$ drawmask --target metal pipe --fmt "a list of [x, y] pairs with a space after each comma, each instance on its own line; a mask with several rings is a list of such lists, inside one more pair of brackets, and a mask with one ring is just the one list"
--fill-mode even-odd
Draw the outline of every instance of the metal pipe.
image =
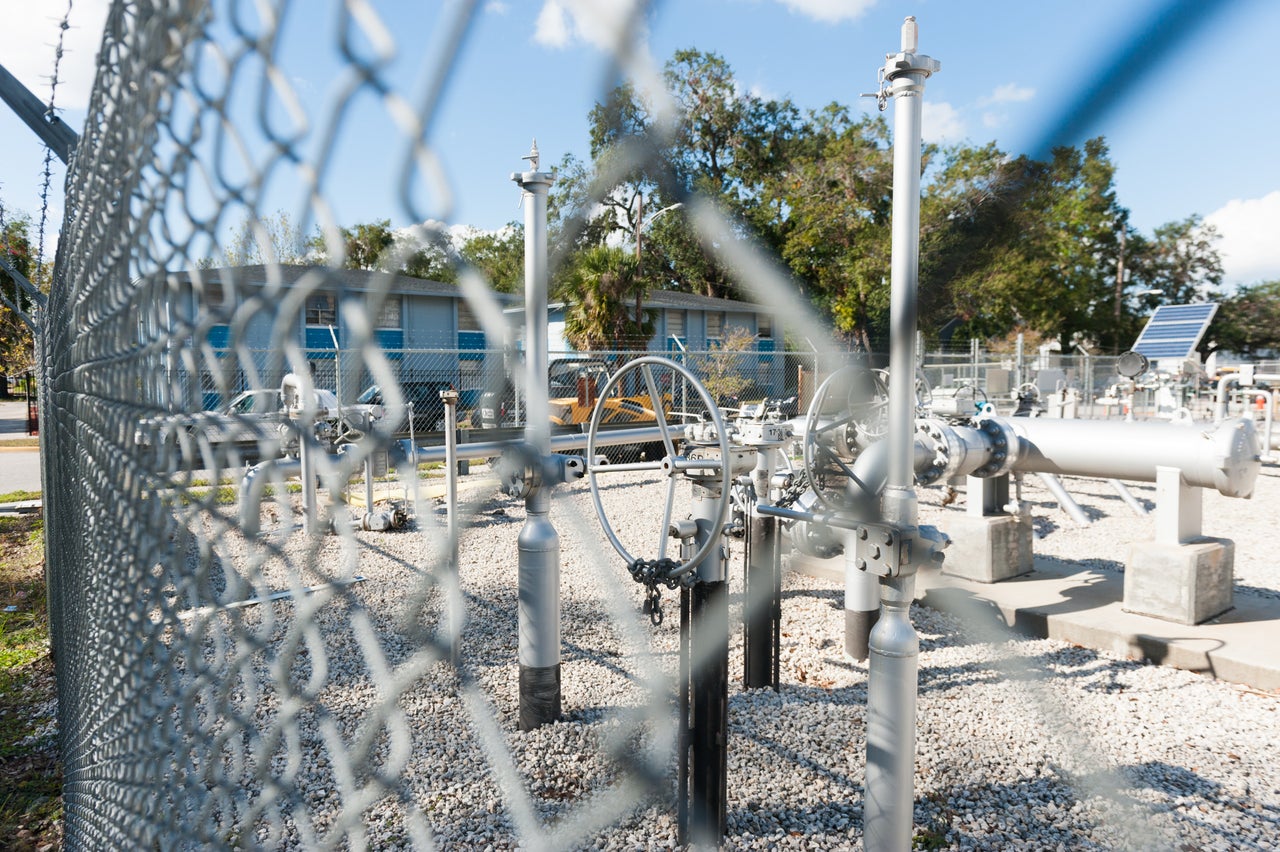
[[[597, 434], [596, 443], [602, 446], [646, 443], [659, 441], [663, 438], [659, 426], [601, 431]], [[490, 458], [501, 455], [502, 451], [512, 445], [512, 440], [468, 443], [455, 448], [458, 460], [469, 460]], [[585, 449], [587, 445], [587, 434], [583, 432], [550, 436], [550, 447], [552, 453], [569, 452]], [[442, 445], [425, 445], [412, 448], [419, 454], [418, 463], [438, 463], [446, 461], [446, 448]]]
[[746, 601], [743, 622], [743, 685], [745, 689], [766, 688], [779, 689], [778, 664], [781, 611], [781, 525], [778, 519], [760, 514], [756, 508], [773, 503], [770, 489], [778, 455], [777, 449], [771, 446], [757, 447], [756, 462], [752, 475], [755, 498], [747, 517], [744, 589]]
[[1091, 525], [1091, 521], [1080, 505], [1067, 491], [1058, 477], [1048, 473], [1036, 473], [1037, 477], [1056, 499], [1061, 507], [1066, 511], [1079, 526], [1084, 527]]
[[[689, 678], [689, 714], [686, 720], [690, 732], [687, 768], [688, 786], [687, 824], [678, 826], [681, 840], [697, 846], [713, 847], [720, 843], [725, 832], [727, 805], [728, 686], [728, 588], [725, 549], [713, 546], [696, 567], [696, 581], [690, 589], [688, 660], [683, 667]], [[696, 525], [696, 549], [700, 550], [707, 541], [720, 538], [718, 500], [722, 496], [719, 484], [706, 485], [694, 482], [692, 515]]]
[[282, 477], [300, 474], [302, 469], [301, 460], [287, 457], [281, 457], [258, 463], [247, 470], [241, 482], [240, 494], [241, 526], [249, 537], [256, 535], [259, 527], [259, 508], [269, 477], [263, 477], [262, 474], [277, 471]]
[[[880, 582], [878, 577], [856, 566], [856, 547], [850, 537], [853, 533], [849, 530], [845, 544], [845, 617], [844, 650], [850, 658], [860, 661], [868, 658], [870, 635], [880, 615]], [[889, 444], [881, 440], [871, 445], [859, 454], [852, 467], [849, 488], [862, 491], [851, 496], [866, 498], [865, 509], [860, 513], [856, 509], [850, 514], [861, 514], [860, 520], [870, 520], [878, 514], [876, 500], [883, 492], [887, 481], [889, 457]]]
[[1107, 481], [1131, 510], [1138, 516], [1143, 517], [1148, 516], [1148, 511], [1133, 495], [1124, 483], [1117, 479], [1112, 478], [1108, 478]]
[[[917, 315], [922, 101], [925, 79], [940, 69], [939, 62], [919, 53], [916, 18], [908, 16], [902, 25], [900, 53], [887, 55], [883, 76], [895, 104], [890, 327], [889, 450], [887, 484], [883, 501], [883, 519], [906, 535], [916, 533], [917, 509], [914, 487], [915, 369], [912, 348], [917, 328]], [[914, 568], [908, 566], [900, 576], [881, 580], [882, 615], [870, 634], [865, 791], [864, 844], [867, 849], [909, 849], [911, 844], [919, 638], [909, 620], [909, 607], [914, 595]]]
[[[549, 518], [550, 487], [534, 487], [526, 498], [526, 521], [518, 537], [519, 705], [519, 729], [526, 731], [557, 720], [561, 714], [560, 557], [559, 537]], [[525, 215], [525, 244], [526, 416], [525, 439], [541, 460], [551, 454], [548, 388], [548, 332], [547, 195], [554, 176], [538, 171], [539, 157], [535, 140], [529, 155], [530, 171], [511, 175], [521, 189]]]
[[[458, 394], [456, 390], [449, 389], [439, 392], [445, 407], [446, 500], [447, 516], [448, 564], [455, 577], [460, 580], [457, 478], [458, 474], [457, 443], [457, 410]], [[449, 595], [450, 661], [454, 666], [458, 666], [463, 613], [460, 588]], [[415, 467], [415, 480], [418, 475]]]
[[1260, 469], [1258, 437], [1251, 419], [1238, 419], [1207, 426], [1159, 422], [1136, 422], [1057, 420], [1045, 418], [1008, 418], [1003, 421], [1018, 437], [1019, 446], [1013, 470], [1151, 482], [1155, 482], [1157, 467], [1179, 467], [1187, 484], [1214, 489], [1229, 497], [1249, 497]]
[[1227, 415], [1227, 388], [1232, 384], [1238, 381], [1237, 376], [1233, 374], [1225, 374], [1219, 380], [1215, 396], [1215, 422], [1220, 422], [1226, 419]]

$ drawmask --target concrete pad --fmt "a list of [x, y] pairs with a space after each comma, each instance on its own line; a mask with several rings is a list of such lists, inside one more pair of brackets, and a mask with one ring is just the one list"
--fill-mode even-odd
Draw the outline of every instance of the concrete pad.
[[1177, 544], [1146, 542], [1132, 544], [1124, 574], [1124, 608], [1128, 612], [1169, 620], [1182, 624], [1197, 624], [1210, 620], [1233, 607], [1233, 585], [1234, 543], [1227, 539], [1201, 538], [1192, 542]]
[[1123, 574], [1037, 558], [1033, 574], [994, 585], [982, 584], [943, 575], [936, 571], [922, 572], [917, 582], [917, 598], [926, 605], [967, 617], [984, 610], [1009, 628], [1031, 635], [1056, 639], [1134, 659], [1199, 672], [1226, 681], [1241, 683], [1263, 690], [1280, 689], [1280, 600], [1237, 591], [1234, 609], [1201, 625], [1184, 625], [1123, 611]]
[[1030, 512], [1025, 512], [1019, 515], [993, 515], [978, 517], [964, 515], [949, 519], [946, 532], [951, 539], [942, 568], [945, 573], [977, 582], [990, 583], [1000, 582], [1029, 573], [1033, 568], [1032, 531]]
[[[1262, 690], [1280, 690], [1280, 600], [1235, 590], [1234, 609], [1201, 625], [1184, 625], [1123, 611], [1123, 574], [1037, 557], [1033, 574], [990, 585], [945, 575], [931, 568], [918, 574], [916, 599], [925, 605], [966, 619], [986, 619], [994, 626], [1032, 636], [1059, 640], [1126, 657], [1202, 673], [1220, 680], [1244, 684]], [[812, 560], [795, 554], [791, 560], [790, 569], [821, 577], [843, 576], [842, 560]]]

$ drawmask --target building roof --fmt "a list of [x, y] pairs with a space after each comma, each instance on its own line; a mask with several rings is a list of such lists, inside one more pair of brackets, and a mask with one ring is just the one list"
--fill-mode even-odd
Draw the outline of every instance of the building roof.
[[[274, 279], [286, 285], [295, 284], [307, 275], [317, 276], [332, 289], [366, 292], [386, 286], [389, 293], [457, 297], [461, 294], [456, 284], [422, 279], [400, 274], [377, 271], [334, 268], [323, 265], [250, 265], [246, 266], [214, 268], [188, 271], [180, 274], [180, 280], [193, 280], [198, 277], [210, 282], [235, 282], [237, 286], [263, 286]], [[511, 300], [510, 294], [494, 293], [501, 300]]]
[[766, 306], [754, 303], [728, 299], [709, 297], [681, 291], [663, 290], [655, 290], [650, 292], [645, 306], [653, 308], [661, 308], [738, 311], [759, 313], [763, 310], [769, 310]]
[[[401, 274], [376, 271], [333, 268], [323, 265], [249, 265], [193, 270], [179, 274], [179, 280], [191, 281], [199, 278], [210, 283], [234, 281], [237, 286], [260, 287], [275, 279], [288, 286], [308, 275], [317, 276], [331, 288], [357, 292], [366, 292], [385, 287], [389, 293], [457, 298], [462, 294], [455, 283], [421, 279]], [[645, 301], [645, 306], [651, 308], [734, 311], [758, 313], [769, 308], [754, 303], [712, 297], [672, 290], [653, 290]], [[494, 293], [494, 297], [518, 310], [523, 298], [515, 294]]]

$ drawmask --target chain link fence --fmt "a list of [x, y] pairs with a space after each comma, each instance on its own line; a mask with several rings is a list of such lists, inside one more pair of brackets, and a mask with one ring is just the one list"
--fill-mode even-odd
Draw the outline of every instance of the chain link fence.
[[[393, 277], [370, 274], [367, 287], [340, 302], [343, 345], [317, 349], [305, 335], [309, 296], [347, 288], [342, 272], [319, 267], [285, 276], [268, 233], [268, 200], [285, 183], [305, 197], [303, 221], [332, 238], [337, 228], [327, 191], [336, 146], [354, 103], [384, 111], [400, 134], [369, 155], [403, 163], [397, 181], [450, 195], [429, 143], [431, 123], [477, 3], [454, 3], [443, 15], [441, 46], [415, 99], [390, 67], [399, 32], [363, 0], [339, 1], [333, 43], [343, 63], [335, 97], [317, 112], [296, 89], [291, 25], [312, 8], [298, 1], [115, 0], [109, 15], [88, 119], [68, 177], [66, 209], [39, 352], [51, 623], [56, 656], [67, 848], [566, 848], [670, 842], [674, 765], [677, 628], [657, 615], [610, 548], [582, 491], [564, 487], [552, 506], [567, 558], [563, 608], [565, 712], [562, 724], [517, 731], [517, 589], [513, 564], [522, 509], [482, 476], [460, 489], [458, 540], [447, 535], [438, 462], [396, 468], [396, 449], [409, 432], [429, 444], [448, 423], [438, 393], [452, 387], [469, 441], [525, 423], [519, 350], [389, 348], [377, 328]], [[826, 372], [845, 359], [774, 262], [738, 240], [713, 205], [690, 195], [684, 203], [701, 236], [753, 297], [818, 342], [814, 352], [670, 351], [726, 410], [773, 400], [787, 417], [803, 412]], [[967, 383], [1004, 400], [1028, 382], [1046, 392], [1069, 385], [1103, 397], [1115, 370], [1105, 359], [1053, 357], [1018, 364], [976, 351], [965, 357], [924, 356], [922, 371], [934, 390]], [[556, 425], [580, 430], [604, 385], [636, 352], [553, 352], [547, 381]], [[795, 754], [776, 704], [765, 711], [778, 730], [750, 745], [755, 760], [790, 760], [802, 786], [842, 773], [847, 754]], [[657, 525], [664, 484], [625, 470], [600, 499], [627, 537], [640, 516]], [[356, 528], [351, 483], [370, 481], [367, 499], [413, 510], [414, 529], [386, 533]], [[249, 220], [266, 282], [211, 265], [240, 220]], [[476, 270], [463, 268], [458, 289], [491, 341], [508, 337], [501, 310]], [[300, 400], [289, 416], [256, 419], [229, 407], [244, 394], [279, 390], [294, 375]], [[678, 374], [654, 391], [675, 419], [704, 420], [709, 410]], [[415, 416], [392, 427], [344, 425], [346, 413], [410, 404]], [[615, 54], [624, 74], [645, 73], [621, 42]], [[403, 213], [419, 223], [430, 218], [406, 191]], [[619, 387], [619, 410], [644, 388]], [[720, 626], [737, 655], [737, 626]], [[619, 422], [653, 423], [652, 409]], [[638, 444], [615, 461], [647, 458]]]
[[[464, 427], [490, 401], [494, 429], [521, 425], [521, 370], [512, 351], [387, 349], [375, 328], [391, 277], [370, 276], [367, 288], [342, 300], [343, 347], [319, 351], [300, 335], [311, 294], [344, 291], [343, 274], [319, 267], [285, 276], [266, 230], [268, 188], [286, 181], [308, 196], [304, 218], [330, 236], [336, 227], [325, 191], [332, 146], [352, 103], [369, 98], [397, 122], [406, 179], [445, 189], [425, 140], [438, 92], [476, 6], [464, 3], [445, 14], [446, 43], [424, 100], [414, 103], [387, 66], [395, 47], [387, 23], [360, 0], [338, 3], [336, 42], [346, 72], [338, 96], [318, 114], [303, 107], [282, 45], [304, 4], [116, 0], [108, 18], [89, 115], [70, 170], [64, 222], [40, 344], [50, 608], [64, 771], [66, 848], [351, 848], [519, 846], [554, 849], [593, 844], [603, 831], [670, 832], [676, 728], [673, 719], [675, 624], [641, 630], [641, 590], [614, 558], [580, 490], [554, 503], [576, 571], [565, 570], [566, 712], [562, 723], [515, 735], [516, 591], [512, 568], [520, 507], [479, 477], [458, 496], [462, 532], [451, 550], [437, 495], [438, 463], [408, 473], [385, 460], [404, 437], [402, 428], [351, 429], [339, 422], [362, 405], [431, 407], [448, 385], [458, 390]], [[677, 352], [727, 407], [795, 394], [803, 358], [779, 352]], [[555, 416], [580, 429], [599, 380], [635, 353], [566, 353], [548, 377]], [[414, 529], [381, 534], [357, 528], [352, 482], [371, 484], [369, 499], [415, 510]], [[243, 219], [262, 258], [252, 280], [234, 267], [213, 268], [231, 228]], [[622, 486], [644, 486], [644, 476], [625, 474], [600, 499], [624, 520], [661, 511]], [[459, 289], [492, 339], [505, 339], [497, 304], [465, 269]], [[674, 415], [700, 421], [709, 415], [697, 396], [673, 379], [658, 391]], [[301, 406], [281, 417], [279, 396], [263, 408], [229, 409], [243, 394], [276, 393], [294, 375]], [[435, 410], [409, 428], [437, 436], [444, 423]], [[707, 208], [705, 229], [727, 227]]]

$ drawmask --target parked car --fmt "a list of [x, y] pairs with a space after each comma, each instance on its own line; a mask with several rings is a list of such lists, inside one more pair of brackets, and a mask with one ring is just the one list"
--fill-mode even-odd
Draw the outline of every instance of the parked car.
[[[286, 416], [284, 411], [281, 389], [246, 389], [219, 410], [202, 415], [195, 426], [212, 443], [234, 441], [257, 441], [277, 433]], [[313, 390], [314, 398], [311, 408], [317, 421], [336, 423], [338, 416], [338, 400], [332, 391], [318, 388]]]
[[453, 389], [452, 383], [444, 380], [409, 380], [400, 383], [399, 388], [403, 403], [399, 410], [395, 410], [390, 406], [381, 386], [375, 384], [363, 391], [357, 398], [355, 405], [344, 408], [344, 415], [351, 414], [347, 422], [356, 428], [361, 428], [355, 421], [365, 421], [370, 413], [390, 421], [392, 430], [398, 432], [409, 432], [407, 406], [412, 404], [413, 416], [413, 430], [418, 433], [433, 431], [442, 431], [445, 427], [445, 406], [440, 397], [441, 391]]

